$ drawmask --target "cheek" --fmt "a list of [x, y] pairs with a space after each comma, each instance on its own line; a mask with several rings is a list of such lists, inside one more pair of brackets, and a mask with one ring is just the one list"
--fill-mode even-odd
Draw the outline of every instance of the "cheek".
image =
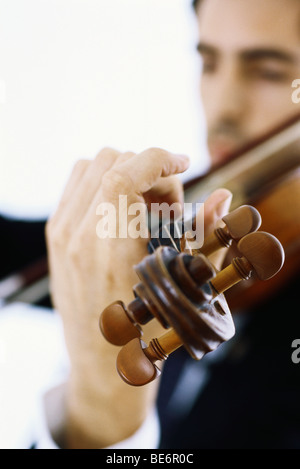
[[200, 80], [200, 98], [203, 110], [207, 119], [209, 119], [210, 115], [213, 111], [215, 104], [220, 98], [218, 94], [219, 85], [218, 80], [214, 79], [215, 78], [208, 79], [205, 77]]
[[291, 85], [289, 86], [285, 85], [279, 86], [274, 86], [269, 84], [267, 85], [258, 85], [253, 87], [253, 93], [256, 98], [260, 100], [264, 103], [267, 103], [270, 108], [282, 108], [280, 107], [288, 108], [292, 108], [292, 89]]
[[257, 86], [252, 88], [251, 95], [251, 112], [253, 119], [253, 126], [255, 126], [255, 130], [267, 130], [283, 122], [292, 116], [297, 110], [295, 105], [292, 101], [292, 88], [287, 86], [273, 86], [269, 84], [264, 86]]

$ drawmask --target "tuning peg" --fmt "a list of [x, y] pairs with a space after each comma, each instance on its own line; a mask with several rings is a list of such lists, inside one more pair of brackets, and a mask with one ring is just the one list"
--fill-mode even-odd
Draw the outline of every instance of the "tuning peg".
[[281, 243], [271, 234], [263, 232], [255, 232], [247, 235], [238, 242], [237, 246], [242, 256], [234, 259], [230, 265], [216, 275], [210, 282], [217, 294], [224, 292], [240, 281], [248, 279], [254, 273], [259, 280], [267, 280], [274, 276], [281, 268], [284, 262], [285, 254]]
[[116, 364], [119, 375], [126, 383], [135, 386], [141, 386], [149, 383], [157, 378], [161, 372], [155, 363], [158, 361], [166, 361], [169, 355], [180, 347], [184, 346], [193, 359], [199, 360], [207, 353], [216, 349], [221, 343], [229, 340], [234, 335], [235, 331], [234, 324], [228, 306], [224, 297], [220, 295], [209, 304], [203, 307], [201, 311], [195, 309], [190, 327], [186, 329], [175, 323], [176, 330], [172, 328], [159, 338], [155, 338], [151, 340], [148, 347], [141, 339], [135, 338], [125, 345], [120, 351], [118, 355]]
[[221, 248], [230, 246], [233, 240], [239, 240], [248, 234], [257, 231], [261, 224], [261, 217], [258, 211], [253, 207], [248, 205], [244, 205], [231, 212], [221, 219], [225, 223], [225, 227], [215, 229], [212, 234], [205, 239], [202, 247], [198, 249], [193, 249], [192, 251], [194, 255], [198, 253], [208, 256]]
[[152, 339], [147, 347], [146, 343], [139, 339], [133, 339], [122, 348], [119, 353], [117, 359], [117, 370], [122, 379], [128, 384], [135, 386], [141, 386], [149, 383], [154, 380], [160, 375], [161, 371], [155, 364], [156, 361], [163, 361], [167, 359], [169, 355], [182, 345], [182, 340], [173, 329], [172, 329], [159, 339]]
[[187, 334], [179, 328], [179, 332], [171, 329], [159, 338], [155, 338], [151, 340], [148, 347], [141, 339], [135, 338], [125, 345], [120, 351], [118, 355], [116, 364], [119, 375], [126, 383], [135, 386], [142, 386], [149, 383], [154, 380], [160, 375], [161, 371], [154, 363], [158, 361], [165, 361], [175, 350], [184, 345], [192, 357], [197, 360], [201, 359], [203, 355], [215, 349], [223, 342], [228, 340], [234, 335], [235, 331], [230, 312], [224, 298], [219, 301], [215, 301], [213, 305], [207, 309], [202, 311], [203, 316], [199, 315], [196, 325], [194, 339], [191, 334], [191, 331]]
[[142, 331], [140, 327], [130, 316], [123, 302], [117, 301], [105, 308], [100, 317], [99, 325], [102, 333], [105, 338], [109, 342], [114, 345], [121, 346], [125, 344], [134, 338], [138, 338], [142, 336]]

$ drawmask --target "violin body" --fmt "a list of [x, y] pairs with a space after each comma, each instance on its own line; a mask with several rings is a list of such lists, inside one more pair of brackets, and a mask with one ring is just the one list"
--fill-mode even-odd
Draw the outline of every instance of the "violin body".
[[[277, 292], [284, 287], [294, 278], [300, 275], [300, 165], [299, 167], [285, 175], [278, 183], [267, 191], [262, 198], [258, 198], [253, 204], [258, 210], [262, 217], [262, 221], [261, 230], [273, 233], [280, 240], [285, 252], [285, 262], [281, 270], [277, 275], [265, 282], [258, 282], [251, 278], [249, 282], [240, 284], [234, 287], [226, 293], [226, 297], [232, 311], [233, 312], [247, 308], [252, 308], [261, 303], [267, 301]], [[229, 263], [233, 252], [225, 260], [225, 264]]]

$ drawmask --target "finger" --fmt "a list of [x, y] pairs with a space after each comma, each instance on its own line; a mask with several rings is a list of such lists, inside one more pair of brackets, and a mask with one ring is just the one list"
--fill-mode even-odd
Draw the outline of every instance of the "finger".
[[91, 162], [90, 160], [80, 159], [82, 160], [77, 161], [73, 168], [71, 175], [68, 180], [63, 192], [61, 199], [54, 215], [53, 214], [53, 219], [58, 219], [66, 208], [71, 199], [72, 195], [78, 186], [84, 174]]
[[147, 150], [139, 155], [135, 155], [129, 158], [125, 162], [110, 169], [102, 178], [102, 185], [95, 197], [86, 216], [81, 223], [82, 228], [94, 229], [95, 221], [95, 216], [98, 212], [99, 204], [106, 203], [112, 203], [116, 210], [116, 215], [118, 220], [120, 195], [126, 195], [127, 207], [136, 202], [144, 204], [145, 202], [143, 194], [149, 191], [159, 182], [160, 178], [164, 178], [185, 171], [189, 165], [189, 159], [185, 156], [172, 154], [166, 151], [154, 148]]
[[127, 161], [131, 158], [137, 154], [133, 152], [126, 152], [119, 154], [119, 155], [115, 161], [112, 167], [115, 167]]
[[204, 230], [205, 237], [209, 235], [215, 228], [218, 221], [228, 213], [232, 200], [232, 193], [226, 189], [221, 188], [213, 192], [207, 199], [204, 204]]
[[101, 184], [102, 178], [106, 171], [110, 169], [116, 161], [120, 154], [118, 151], [110, 148], [104, 148], [99, 153], [94, 160], [90, 162], [89, 166], [87, 167], [80, 180], [77, 187], [73, 187], [73, 192], [70, 197], [70, 201], [61, 221], [63, 225], [68, 227], [69, 232], [73, 231], [78, 226], [85, 215], [93, 199]]
[[[218, 221], [222, 219], [229, 211], [232, 199], [232, 193], [226, 189], [218, 189], [212, 193], [204, 203], [204, 236], [207, 237], [215, 228]], [[209, 255], [210, 260], [215, 266], [217, 269], [221, 269], [226, 253], [227, 249], [224, 248], [219, 250], [210, 256]]]
[[183, 207], [184, 197], [183, 184], [177, 176], [171, 176], [164, 178], [160, 178], [153, 188], [148, 191], [144, 195], [145, 200], [148, 206], [152, 203], [161, 203], [165, 202], [169, 204], [178, 203]]
[[185, 156], [172, 154], [164, 150], [153, 148], [146, 151], [129, 159], [125, 162], [111, 169], [111, 171], [107, 172], [103, 181], [103, 190], [108, 199], [113, 199], [120, 194], [128, 194], [139, 196], [147, 192], [155, 186], [161, 177], [166, 177], [183, 172], [189, 167], [189, 159]]

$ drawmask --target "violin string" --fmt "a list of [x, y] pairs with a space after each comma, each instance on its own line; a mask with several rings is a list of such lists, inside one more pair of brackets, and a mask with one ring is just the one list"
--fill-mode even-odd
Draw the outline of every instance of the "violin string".
[[170, 232], [167, 226], [165, 226], [164, 229], [167, 234], [168, 235], [170, 240], [172, 244], [176, 251], [177, 250], [178, 252], [178, 249], [173, 237], [172, 237]]

